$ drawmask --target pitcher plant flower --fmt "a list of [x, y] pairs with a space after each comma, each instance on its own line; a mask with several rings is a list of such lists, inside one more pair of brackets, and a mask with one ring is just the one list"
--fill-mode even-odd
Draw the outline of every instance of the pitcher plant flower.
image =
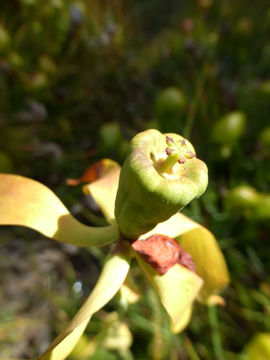
[[213, 234], [202, 226], [179, 212], [185, 206], [193, 199], [200, 196], [206, 189], [208, 179], [206, 164], [197, 158], [192, 144], [181, 136], [176, 134], [162, 134], [156, 130], [147, 130], [137, 135], [132, 139], [128, 155], [122, 169], [114, 160], [104, 159], [92, 165], [81, 178], [67, 181], [71, 186], [86, 182], [82, 191], [92, 196], [109, 224], [103, 227], [95, 227], [84, 225], [74, 218], [55, 194], [44, 185], [34, 180], [17, 175], [0, 174], [0, 225], [17, 225], [29, 227], [46, 236], [61, 242], [83, 247], [101, 246], [112, 243], [112, 247], [95, 287], [86, 301], [67, 327], [58, 336], [44, 353], [37, 358], [41, 360], [62, 360], [68, 356], [80, 338], [93, 314], [102, 308], [118, 291], [122, 286], [128, 286], [124, 283], [129, 271], [131, 258], [135, 257], [157, 292], [161, 302], [169, 316], [172, 332], [177, 333], [183, 330], [190, 320], [193, 304], [196, 299], [205, 304], [216, 304], [223, 301], [217, 294], [229, 283], [228, 270], [222, 253]]

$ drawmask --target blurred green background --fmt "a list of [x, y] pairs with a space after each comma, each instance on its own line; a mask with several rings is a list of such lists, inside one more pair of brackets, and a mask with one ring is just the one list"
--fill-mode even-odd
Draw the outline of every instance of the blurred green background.
[[[80, 188], [70, 188], [64, 183], [67, 178], [78, 177], [91, 163], [107, 156], [122, 163], [127, 152], [128, 140], [138, 132], [150, 128], [179, 133], [191, 140], [199, 157], [208, 164], [210, 181], [208, 189], [201, 199], [194, 200], [183, 212], [205, 226], [215, 234], [225, 255], [231, 273], [231, 286], [224, 292], [225, 306], [212, 310], [197, 304], [189, 328], [181, 335], [171, 335], [168, 320], [148, 282], [134, 269], [135, 284], [142, 293], [140, 301], [127, 307], [115, 300], [95, 316], [72, 359], [128, 359], [149, 360], [246, 359], [245, 352], [253, 351], [251, 359], [259, 360], [270, 359], [270, 285], [269, 281], [270, 259], [269, 238], [270, 194], [270, 3], [266, 0], [238, 0], [146, 1], [50, 0], [11, 0], [0, 2], [0, 172], [11, 172], [34, 178], [51, 187], [77, 217], [87, 223], [91, 223], [86, 207], [100, 216], [92, 201], [83, 196]], [[46, 348], [52, 339], [76, 312], [94, 285], [107, 250], [80, 250], [72, 246], [60, 245], [27, 229], [3, 227], [0, 234], [0, 346], [3, 359], [33, 357]], [[266, 333], [254, 342], [259, 333]], [[93, 339], [91, 350], [87, 344]]]

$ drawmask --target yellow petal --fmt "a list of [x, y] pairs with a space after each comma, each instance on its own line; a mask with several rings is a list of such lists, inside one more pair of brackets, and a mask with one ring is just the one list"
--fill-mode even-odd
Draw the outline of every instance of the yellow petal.
[[202, 280], [193, 272], [178, 264], [175, 265], [168, 270], [164, 275], [160, 275], [157, 271], [143, 260], [137, 252], [135, 255], [142, 269], [143, 269], [155, 288], [160, 298], [161, 302], [171, 319], [171, 328], [172, 332], [176, 333], [182, 330], [188, 323], [191, 313], [192, 304], [196, 296], [197, 296], [202, 285]]
[[47, 236], [59, 241], [80, 246], [101, 246], [118, 239], [118, 231], [116, 226], [108, 226], [101, 228], [90, 227], [82, 224], [73, 217], [55, 194], [48, 188], [44, 185], [34, 180], [16, 175], [0, 174], [0, 225], [17, 225], [29, 227]]
[[116, 194], [117, 193], [119, 177], [121, 168], [119, 164], [112, 160], [105, 159], [103, 160], [107, 160], [106, 165], [106, 169], [96, 181], [90, 183], [83, 188], [85, 193], [91, 195], [103, 213], [105, 217], [109, 223], [114, 223], [114, 209]]
[[145, 234], [144, 234], [139, 238], [147, 238], [154, 234], [161, 234], [166, 235], [172, 238], [178, 237], [179, 236], [184, 233], [200, 226], [199, 224], [180, 213], [177, 213], [164, 222], [160, 223], [153, 229], [149, 232]]
[[196, 273], [203, 279], [204, 283], [199, 295], [199, 299], [206, 304], [209, 300], [211, 303], [211, 296], [224, 288], [229, 282], [229, 275], [226, 263], [223, 255], [215, 238], [212, 233], [202, 226], [181, 213], [177, 213], [166, 221], [157, 225], [154, 229], [140, 237], [144, 239], [154, 234], [163, 234], [175, 238], [181, 235], [181, 240], [180, 242], [184, 250], [190, 254], [196, 266]]
[[205, 303], [211, 302], [212, 296], [223, 289], [229, 282], [229, 275], [225, 260], [216, 240], [211, 232], [199, 225], [197, 228], [182, 234], [180, 242], [184, 250], [188, 252], [192, 257], [193, 260], [196, 265], [196, 273], [203, 279], [204, 283], [199, 295], [199, 300]]
[[172, 332], [176, 334], [184, 330], [188, 325], [190, 321], [192, 313], [193, 307], [191, 304], [185, 311], [182, 316], [181, 319], [180, 318], [177, 324], [175, 324], [174, 328], [172, 325]]
[[76, 315], [66, 329], [59, 334], [59, 335], [45, 352], [37, 359], [42, 360], [64, 360], [70, 353], [80, 338], [93, 314], [102, 308], [107, 303], [108, 303], [117, 292], [126, 278], [130, 265], [129, 247], [125, 248], [122, 247], [114, 250], [105, 263], [100, 276], [96, 285], [89, 297]]
[[70, 185], [71, 186], [76, 186], [82, 183], [89, 183], [97, 180], [105, 175], [111, 168], [115, 166], [116, 162], [110, 159], [105, 158], [90, 165], [80, 177], [76, 179], [66, 179], [66, 184]]

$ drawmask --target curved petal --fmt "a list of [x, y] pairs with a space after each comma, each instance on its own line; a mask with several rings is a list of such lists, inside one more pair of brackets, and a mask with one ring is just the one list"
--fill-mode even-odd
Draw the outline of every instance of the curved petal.
[[106, 165], [106, 169], [101, 173], [100, 177], [96, 180], [84, 186], [84, 192], [91, 195], [103, 213], [106, 219], [110, 223], [114, 223], [114, 214], [115, 200], [118, 187], [118, 184], [121, 167], [117, 162], [108, 159], [104, 159], [103, 161], [107, 160]]
[[184, 250], [190, 254], [196, 266], [196, 273], [204, 280], [204, 284], [201, 290], [198, 298], [201, 302], [206, 303], [211, 302], [214, 294], [220, 291], [227, 286], [230, 280], [226, 263], [223, 255], [213, 234], [205, 228], [201, 226], [197, 227], [197, 228], [185, 233], [181, 237], [181, 244]]
[[190, 317], [192, 304], [200, 289], [203, 281], [193, 272], [178, 264], [175, 265], [168, 270], [164, 275], [160, 275], [156, 270], [145, 262], [138, 253], [135, 252], [135, 255], [142, 269], [143, 269], [158, 293], [162, 304], [170, 317], [171, 321], [171, 328], [172, 332], [176, 333], [184, 329], [188, 322]]
[[89, 297], [65, 330], [60, 333], [50, 346], [38, 359], [41, 360], [64, 360], [70, 353], [80, 338], [93, 314], [99, 310], [110, 301], [120, 288], [126, 277], [130, 267], [130, 261], [129, 246], [125, 246], [121, 244], [121, 247], [117, 245], [113, 252], [108, 257], [105, 263], [100, 276], [96, 285]]
[[196, 273], [203, 279], [204, 283], [199, 295], [199, 300], [205, 303], [209, 301], [211, 302], [211, 296], [224, 288], [229, 282], [229, 275], [226, 263], [223, 255], [215, 238], [212, 233], [202, 226], [181, 213], [177, 213], [165, 222], [159, 224], [152, 230], [148, 233], [140, 237], [142, 238], [146, 238], [154, 234], [163, 234], [175, 238], [181, 236], [180, 242], [186, 252], [190, 254], [196, 266]]
[[181, 318], [176, 325], [173, 330], [174, 333], [178, 333], [182, 331], [186, 328], [190, 321], [192, 314], [193, 307], [191, 304], [185, 311], [182, 316]]
[[105, 176], [108, 171], [117, 164], [118, 165], [116, 162], [110, 159], [105, 158], [90, 165], [80, 177], [76, 179], [66, 179], [66, 183], [71, 186], [76, 186], [82, 183], [89, 183], [95, 181], [104, 176]]
[[180, 213], [177, 213], [167, 220], [161, 223], [160, 223], [153, 229], [147, 233], [139, 237], [142, 238], [147, 238], [154, 234], [163, 234], [173, 238], [177, 237], [184, 233], [200, 226], [199, 224]]
[[44, 185], [34, 180], [22, 176], [6, 174], [0, 174], [0, 225], [17, 225], [29, 227], [41, 233], [46, 236], [59, 241], [79, 246], [101, 246], [118, 239], [118, 230], [116, 226], [109, 226], [98, 228], [90, 227], [82, 224], [73, 217], [55, 194], [48, 188]]

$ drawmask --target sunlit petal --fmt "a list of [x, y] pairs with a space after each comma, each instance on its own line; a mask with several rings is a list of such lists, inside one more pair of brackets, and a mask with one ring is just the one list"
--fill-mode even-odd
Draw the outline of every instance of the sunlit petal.
[[212, 302], [211, 297], [214, 294], [220, 291], [229, 284], [229, 275], [226, 263], [223, 255], [219, 247], [217, 242], [212, 233], [200, 225], [199, 227], [183, 234], [180, 242], [184, 250], [186, 251], [191, 255], [193, 260], [196, 265], [196, 273], [205, 281], [199, 295], [199, 300], [205, 303], [209, 301]]
[[101, 228], [90, 227], [82, 224], [73, 217], [55, 194], [48, 188], [44, 185], [34, 180], [16, 175], [0, 174], [0, 225], [17, 225], [29, 227], [47, 236], [59, 241], [80, 246], [101, 246], [118, 239], [118, 230], [116, 226], [109, 226]]
[[138, 253], [135, 253], [135, 255], [142, 269], [143, 269], [155, 288], [163, 305], [171, 319], [171, 330], [175, 333], [181, 331], [187, 325], [191, 312], [191, 307], [193, 302], [198, 294], [203, 282], [195, 273], [178, 264], [175, 265], [168, 270], [164, 275], [160, 275], [155, 269], [144, 261]]
[[206, 304], [209, 300], [211, 303], [210, 297], [214, 294], [222, 290], [229, 282], [229, 275], [226, 263], [223, 255], [215, 238], [212, 233], [202, 226], [181, 213], [177, 213], [165, 222], [159, 224], [152, 230], [148, 233], [141, 236], [140, 239], [145, 239], [151, 235], [156, 234], [164, 234], [168, 236], [176, 238], [181, 236], [180, 242], [186, 252], [190, 254], [196, 266], [196, 273], [203, 279], [204, 283], [199, 295], [199, 299]]
[[180, 213], [177, 213], [164, 222], [158, 224], [154, 229], [140, 237], [144, 239], [154, 234], [163, 234], [173, 238], [177, 237], [184, 233], [200, 226], [199, 224]]
[[66, 329], [60, 333], [47, 350], [37, 359], [42, 360], [63, 360], [68, 356], [80, 338], [93, 314], [102, 308], [118, 291], [125, 279], [129, 270], [130, 264], [129, 247], [119, 246], [117, 246], [109, 256], [105, 263], [100, 276], [96, 285], [89, 297], [79, 311], [72, 320]]
[[189, 323], [192, 315], [193, 306], [191, 304], [185, 311], [182, 316], [180, 320], [179, 318], [177, 325], [176, 323], [174, 327], [172, 327], [172, 329], [174, 333], [178, 333], [185, 329]]
[[109, 223], [114, 223], [114, 208], [116, 195], [117, 191], [120, 172], [120, 165], [112, 160], [105, 159], [101, 161], [107, 161], [104, 166], [106, 165], [106, 167], [97, 180], [94, 181], [84, 186], [84, 192], [91, 195], [103, 213], [105, 217]]

